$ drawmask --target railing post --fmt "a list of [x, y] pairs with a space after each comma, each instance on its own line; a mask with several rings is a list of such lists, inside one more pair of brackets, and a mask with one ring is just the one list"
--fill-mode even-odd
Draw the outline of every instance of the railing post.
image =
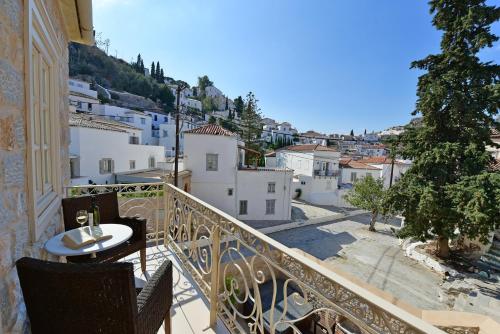
[[215, 330], [217, 319], [219, 280], [220, 247], [220, 228], [218, 224], [213, 230], [212, 239], [212, 251], [211, 266], [212, 264], [211, 273], [211, 278], [210, 301], [210, 327]]

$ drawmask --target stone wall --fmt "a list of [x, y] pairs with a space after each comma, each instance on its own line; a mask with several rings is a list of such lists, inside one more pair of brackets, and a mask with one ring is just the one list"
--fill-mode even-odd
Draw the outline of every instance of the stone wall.
[[[43, 249], [44, 242], [62, 229], [60, 212], [52, 220], [48, 228], [36, 242], [31, 242], [27, 209], [26, 128], [26, 116], [24, 70], [24, 0], [0, 0], [0, 333], [23, 333], [29, 331], [27, 323], [25, 310], [15, 268], [15, 261], [21, 257], [26, 256], [53, 260]], [[67, 50], [65, 46], [60, 63], [60, 92], [61, 166], [64, 186], [69, 184], [69, 156], [68, 149], [69, 141], [67, 80], [68, 74]], [[44, 0], [49, 14], [63, 44], [67, 45], [61, 14], [55, 0]]]

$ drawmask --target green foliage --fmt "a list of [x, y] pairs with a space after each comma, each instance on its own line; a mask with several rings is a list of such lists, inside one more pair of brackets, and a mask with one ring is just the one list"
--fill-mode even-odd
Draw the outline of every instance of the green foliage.
[[240, 128], [240, 134], [242, 139], [247, 147], [249, 146], [260, 138], [262, 130], [261, 118], [260, 109], [258, 106], [258, 101], [252, 92], [248, 92], [245, 103], [245, 107], [241, 115]]
[[385, 191], [383, 187], [383, 179], [379, 178], [375, 179], [369, 174], [363, 178], [358, 180], [354, 183], [353, 187], [344, 197], [349, 204], [361, 209], [370, 211], [372, 215], [370, 230], [374, 230], [375, 221], [379, 213], [385, 213], [385, 209], [384, 205], [385, 201]]
[[217, 122], [216, 118], [214, 116], [210, 116], [208, 122], [210, 124], [216, 124]]
[[201, 77], [198, 77], [198, 88], [199, 90], [198, 95], [200, 95], [202, 97], [206, 96], [205, 95], [205, 88], [209, 86], [213, 86], [213, 82], [209, 79], [207, 75], [205, 75]]
[[242, 114], [245, 106], [243, 98], [240, 96], [238, 96], [234, 101], [235, 108], [235, 112], [238, 117], [241, 117]]
[[205, 113], [207, 112], [211, 112], [218, 109], [215, 101], [212, 97], [206, 96], [201, 100], [202, 104], [202, 109]]
[[446, 191], [456, 211], [461, 218], [457, 223], [461, 232], [471, 238], [479, 237], [483, 243], [487, 242], [486, 236], [493, 230], [500, 228], [500, 173], [483, 173], [476, 176], [463, 177], [458, 183], [447, 186]]
[[351, 129], [350, 134], [350, 136], [354, 136], [354, 132], [353, 129]]
[[240, 291], [236, 286], [236, 279], [231, 275], [227, 275], [224, 280], [225, 288], [225, 290], [229, 292], [229, 300], [232, 305], [236, 306], [237, 302], [236, 300], [236, 296], [239, 296], [240, 292]]
[[[150, 98], [154, 101], [161, 99], [164, 110], [173, 110], [173, 102], [170, 104], [171, 97], [166, 97], [166, 94], [172, 94], [163, 90], [163, 84], [159, 84], [154, 78], [146, 77], [141, 64], [141, 71], [138, 71], [137, 62], [130, 64], [122, 60], [106, 55], [103, 51], [98, 48], [74, 43], [70, 43], [69, 48], [69, 76], [88, 75], [92, 76], [95, 82], [107, 88], [111, 88], [120, 91], [125, 91], [142, 96], [146, 98]], [[139, 63], [143, 61], [138, 54]]]
[[100, 93], [98, 93], [98, 100], [99, 100], [101, 104], [105, 104], [110, 102], [110, 101], [107, 97]]
[[228, 118], [228, 120], [221, 118], [219, 118], [219, 125], [228, 130], [234, 132], [238, 132], [239, 129], [237, 125], [230, 120]]
[[[418, 80], [416, 109], [412, 115], [422, 114], [420, 126], [409, 126], [399, 139], [397, 153], [413, 161], [412, 166], [391, 189], [387, 202], [405, 217], [404, 235], [416, 237], [422, 240], [437, 237], [445, 241], [453, 237], [457, 227], [463, 235], [483, 237], [498, 226], [498, 193], [490, 190], [490, 186], [498, 183], [498, 176], [493, 176], [486, 171], [491, 158], [484, 146], [492, 143], [489, 136], [490, 128], [500, 126], [494, 119], [500, 105], [499, 66], [490, 62], [484, 63], [476, 55], [481, 49], [492, 46], [498, 38], [490, 32], [490, 26], [500, 18], [500, 8], [486, 6], [484, 0], [430, 0], [430, 4], [434, 27], [442, 31], [441, 52], [412, 63], [412, 67], [425, 72]], [[446, 256], [448, 252], [447, 242], [443, 242], [439, 255]]]

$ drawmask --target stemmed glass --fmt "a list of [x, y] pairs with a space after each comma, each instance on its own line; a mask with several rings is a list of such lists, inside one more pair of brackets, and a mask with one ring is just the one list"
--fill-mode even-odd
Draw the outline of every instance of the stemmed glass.
[[76, 214], [76, 219], [77, 223], [81, 225], [81, 228], [87, 222], [88, 218], [88, 214], [86, 210], [78, 210]]

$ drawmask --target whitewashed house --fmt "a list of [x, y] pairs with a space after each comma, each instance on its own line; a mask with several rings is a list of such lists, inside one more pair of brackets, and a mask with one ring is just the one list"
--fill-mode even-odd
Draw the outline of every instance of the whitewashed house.
[[247, 168], [242, 165], [246, 151], [238, 140], [237, 135], [215, 124], [211, 124], [185, 132], [184, 153], [184, 167], [191, 172], [191, 193], [195, 196], [239, 219], [247, 221], [260, 220], [290, 220], [291, 214], [291, 187], [293, 174], [290, 169], [282, 168]]
[[354, 182], [367, 176], [367, 175], [371, 175], [375, 179], [379, 178], [382, 171], [382, 167], [377, 167], [351, 159], [351, 158], [340, 159], [340, 175], [339, 184], [340, 188], [351, 188]]
[[164, 146], [142, 145], [140, 139], [142, 130], [124, 123], [93, 115], [78, 114], [71, 112], [69, 121], [71, 142], [69, 148], [71, 172], [71, 184], [74, 185], [94, 183], [99, 184], [114, 183], [114, 173], [155, 168], [157, 164], [165, 161]]
[[77, 112], [87, 112], [85, 113], [93, 112], [94, 106], [99, 105], [100, 102], [97, 97], [98, 95], [97, 91], [90, 89], [90, 83], [83, 81], [75, 79], [69, 79], [68, 82], [69, 94], [69, 98], [70, 106], [74, 106]]
[[316, 144], [309, 144], [307, 145], [295, 145], [286, 147], [276, 151], [276, 163], [279, 168], [286, 168], [293, 169], [293, 173], [298, 183], [296, 189], [300, 189], [300, 198], [306, 201], [314, 204], [323, 205], [331, 204], [336, 201], [339, 172], [339, 163], [340, 153], [334, 149]]
[[279, 123], [273, 120], [268, 118], [263, 118], [262, 124], [263, 130], [261, 134], [261, 138], [265, 141], [269, 143], [275, 143], [278, 141], [293, 143], [294, 137], [298, 132], [289, 122], [285, 122]]
[[386, 155], [387, 153], [385, 145], [381, 144], [372, 144], [362, 143], [358, 143], [354, 145], [356, 150], [356, 151], [352, 153], [362, 156], [371, 157], [382, 157]]
[[214, 86], [208, 86], [206, 87], [205, 88], [205, 95], [211, 97], [218, 97], [223, 96], [223, 94], [221, 90]]
[[152, 128], [152, 117], [144, 112], [129, 109], [111, 105], [105, 104], [107, 105], [99, 105], [94, 108], [94, 113], [105, 118], [117, 121], [126, 123], [142, 130], [141, 139], [141, 143], [145, 145], [157, 145], [157, 140], [153, 137]]
[[185, 103], [184, 105], [189, 108], [191, 108], [195, 109], [199, 111], [202, 111], [202, 102], [198, 100], [191, 98], [186, 98]]
[[[165, 147], [165, 153], [167, 157], [175, 156], [176, 127], [175, 121], [175, 117], [168, 116], [168, 121], [159, 125], [158, 134], [159, 141], [158, 144]], [[179, 123], [180, 132], [179, 137], [179, 154], [182, 155], [184, 150], [184, 133], [197, 127], [195, 123], [188, 119], [181, 119]]]
[[326, 146], [327, 145], [328, 137], [327, 135], [321, 134], [312, 130], [300, 134], [299, 140], [300, 144], [305, 144], [305, 145], [309, 144], [313, 144], [317, 145], [318, 144], [322, 146]]
[[392, 169], [392, 182], [393, 184], [398, 181], [401, 177], [411, 166], [411, 161], [405, 160], [395, 159], [393, 164], [391, 159], [387, 157], [373, 157], [369, 158], [365, 158], [358, 161], [380, 169], [379, 177], [384, 179], [384, 187], [387, 188], [391, 185], [391, 171]]

